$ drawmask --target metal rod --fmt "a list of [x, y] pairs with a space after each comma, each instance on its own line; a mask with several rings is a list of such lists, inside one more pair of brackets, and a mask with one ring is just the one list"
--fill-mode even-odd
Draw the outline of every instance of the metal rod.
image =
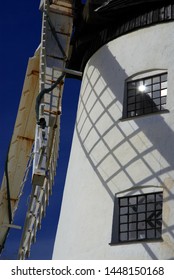
[[66, 73], [67, 74], [71, 74], [75, 76], [80, 76], [80, 78], [83, 74], [83, 72], [78, 71], [71, 69], [66, 68], [54, 67], [54, 69], [59, 71], [62, 72]]
[[11, 224], [2, 224], [1, 227], [7, 227], [9, 228], [20, 229], [21, 231], [22, 227], [17, 225]]

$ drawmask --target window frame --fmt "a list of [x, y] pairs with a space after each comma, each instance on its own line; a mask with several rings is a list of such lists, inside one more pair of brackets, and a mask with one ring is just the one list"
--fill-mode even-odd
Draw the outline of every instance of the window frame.
[[[168, 112], [167, 107], [166, 109], [167, 103], [168, 80], [168, 74], [167, 70], [152, 70], [154, 71], [150, 71], [139, 74], [134, 75], [125, 80], [125, 91], [123, 105], [123, 114], [122, 119], [130, 119], [149, 115], [158, 113], [164, 113]], [[151, 80], [151, 84], [146, 84], [146, 92], [142, 92], [138, 91], [138, 83], [143, 84], [145, 84], [145, 80], [147, 83], [147, 80]], [[130, 94], [131, 88], [129, 88], [129, 87], [131, 83], [136, 85], [132, 88], [132, 97]], [[161, 80], [163, 75], [166, 75], [166, 80], [164, 81]], [[154, 82], [152, 81], [158, 78], [159, 78], [160, 82]], [[166, 83], [166, 87], [162, 89], [162, 83]], [[166, 92], [165, 96], [161, 94], [164, 89]], [[131, 110], [127, 108], [129, 107], [130, 109], [130, 106], [134, 107], [135, 108]], [[131, 98], [135, 100], [135, 101], [130, 102]], [[155, 87], [159, 86], [159, 89], [155, 89]], [[155, 94], [157, 94], [160, 96], [155, 97]], [[162, 102], [162, 98], [164, 100], [165, 98], [165, 102]], [[147, 92], [148, 88], [149, 86], [149, 92], [148, 90]], [[155, 103], [159, 103], [160, 104], [155, 104]], [[138, 100], [138, 98], [140, 99], [142, 100]], [[138, 111], [139, 110], [139, 113], [137, 113]], [[159, 108], [156, 107], [159, 106]], [[151, 91], [150, 89], [151, 86]], [[139, 108], [138, 107], [139, 104]]]
[[[110, 245], [118, 245], [130, 243], [151, 242], [157, 242], [162, 241], [162, 222], [163, 200], [163, 191], [155, 191], [157, 192], [152, 192], [123, 196], [119, 197], [115, 196], [113, 221], [111, 242]], [[124, 214], [119, 214], [122, 212], [119, 210], [125, 208], [123, 207], [128, 207], [128, 212]], [[130, 209], [134, 206], [142, 210], [138, 210], [133, 212], [135, 213], [130, 213]], [[126, 206], [120, 205], [120, 201], [127, 200], [128, 204]], [[128, 237], [123, 240], [120, 235], [124, 233]], [[145, 202], [138, 203], [140, 198], [143, 199], [145, 198]], [[127, 217], [127, 220], [121, 222], [121, 217]], [[132, 200], [136, 200], [135, 204], [128, 203]], [[130, 234], [136, 234], [136, 238], [132, 238]], [[127, 229], [120, 230], [123, 224]], [[130, 215], [133, 219], [133, 214], [135, 221], [131, 220], [130, 222]], [[150, 210], [148, 207], [149, 204], [154, 210]], [[143, 229], [138, 226], [143, 223]], [[143, 220], [141, 216], [143, 213], [145, 217]], [[151, 200], [154, 198], [154, 202], [149, 200], [151, 195]], [[135, 229], [131, 228], [135, 223]], [[140, 234], [146, 234], [143, 238]], [[141, 207], [144, 206], [144, 212]], [[150, 231], [151, 231], [152, 236], [149, 235]], [[162, 200], [159, 200], [160, 195]], [[158, 216], [160, 212], [160, 219]], [[161, 208], [157, 205], [160, 204]], [[154, 232], [152, 235], [152, 231]], [[158, 196], [158, 200], [157, 199]]]

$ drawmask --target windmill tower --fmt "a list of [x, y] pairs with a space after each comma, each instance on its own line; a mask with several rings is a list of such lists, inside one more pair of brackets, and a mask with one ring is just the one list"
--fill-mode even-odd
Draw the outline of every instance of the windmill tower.
[[83, 8], [79, 5], [79, 1], [73, 1], [78, 8], [75, 20], [75, 32], [72, 39], [73, 46], [71, 60], [72, 68], [78, 70], [83, 70], [83, 76], [76, 121], [60, 217], [54, 249], [53, 259], [174, 259], [174, 251], [173, 221], [174, 213], [174, 99], [173, 95], [174, 81], [174, 39], [173, 35], [174, 23], [174, 1], [151, 0], [100, 1], [88, 0]]

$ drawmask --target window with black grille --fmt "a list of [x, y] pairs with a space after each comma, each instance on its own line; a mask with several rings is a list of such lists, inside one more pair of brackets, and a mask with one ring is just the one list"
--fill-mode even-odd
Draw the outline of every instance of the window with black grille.
[[157, 75], [145, 77], [141, 79], [133, 80], [127, 82], [127, 98], [126, 107], [127, 107], [124, 113], [124, 117], [134, 117], [147, 114], [154, 113], [165, 110], [166, 109], [167, 89], [167, 73], [162, 73]]
[[157, 192], [155, 193], [151, 193], [124, 197], [116, 198], [115, 203], [115, 210], [113, 226], [112, 239], [111, 243], [118, 243], [135, 241], [152, 240], [156, 240], [161, 239], [162, 231], [162, 212], [163, 192]]

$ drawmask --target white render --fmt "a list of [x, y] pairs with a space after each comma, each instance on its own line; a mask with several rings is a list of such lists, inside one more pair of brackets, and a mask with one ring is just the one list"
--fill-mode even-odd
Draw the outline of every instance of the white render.
[[[174, 235], [172, 231], [174, 223], [174, 120], [174, 41], [173, 33], [174, 23], [169, 22], [141, 29], [115, 39], [99, 49], [90, 59], [85, 68], [80, 95], [76, 122], [61, 211], [52, 259], [160, 259], [174, 259]], [[147, 242], [110, 246], [111, 241], [114, 201], [115, 194], [122, 195], [135, 187], [137, 192], [150, 192], [154, 190], [163, 190], [164, 201], [163, 206], [163, 242]], [[137, 74], [147, 72], [163, 70], [168, 72], [167, 113], [145, 115], [140, 117], [122, 120], [125, 79]]]

